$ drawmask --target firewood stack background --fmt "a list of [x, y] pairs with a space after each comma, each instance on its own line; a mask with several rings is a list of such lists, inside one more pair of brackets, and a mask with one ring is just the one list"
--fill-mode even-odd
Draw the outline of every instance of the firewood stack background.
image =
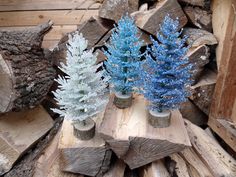
[[[62, 122], [63, 118], [52, 112], [51, 108], [58, 107], [51, 92], [59, 86], [54, 81], [58, 74], [62, 74], [58, 68], [61, 62], [66, 62], [66, 47], [69, 33], [72, 33], [76, 30], [82, 33], [88, 41], [88, 48], [98, 53], [97, 64], [106, 60], [102, 51], [109, 40], [112, 28], [126, 11], [134, 18], [144, 44], [143, 50], [151, 43], [149, 35], [155, 38], [160, 24], [168, 13], [172, 18], [178, 18], [180, 22], [180, 28], [184, 29], [181, 34], [189, 37], [187, 42], [191, 47], [188, 53], [189, 60], [194, 66], [192, 70], [193, 82], [191, 89], [192, 94], [180, 109], [191, 145], [183, 150], [143, 166], [131, 170], [124, 162], [112, 154], [111, 162], [95, 176], [114, 177], [211, 177], [236, 177], [235, 149], [236, 145], [235, 119], [232, 112], [226, 122], [222, 116], [218, 122], [216, 103], [225, 101], [223, 97], [230, 99], [224, 93], [232, 94], [230, 100], [226, 101], [227, 109], [232, 109], [236, 94], [232, 91], [235, 86], [235, 72], [233, 68], [236, 62], [231, 61], [234, 53], [229, 49], [235, 47], [235, 28], [235, 11], [231, 10], [236, 4], [233, 0], [141, 0], [82, 0], [69, 1], [57, 0], [53, 1], [45, 0], [32, 1], [28, 0], [21, 2], [16, 0], [0, 2], [0, 98], [0, 176], [9, 177], [82, 177], [84, 176], [61, 171], [58, 145], [64, 149], [64, 145], [59, 143]], [[232, 80], [228, 83], [226, 77]], [[216, 98], [221, 93], [221, 99]], [[231, 42], [227, 42], [230, 36]], [[224, 11], [228, 12], [221, 16]], [[223, 130], [226, 126], [227, 130]]]

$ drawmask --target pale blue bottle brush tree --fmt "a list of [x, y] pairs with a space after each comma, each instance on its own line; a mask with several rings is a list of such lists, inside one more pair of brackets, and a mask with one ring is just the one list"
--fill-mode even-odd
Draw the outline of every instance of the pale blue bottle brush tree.
[[60, 70], [64, 72], [67, 75], [64, 77], [60, 77], [56, 80], [59, 84], [59, 88], [54, 92], [56, 99], [60, 106], [60, 109], [54, 109], [55, 112], [58, 113], [68, 119], [75, 121], [82, 122], [85, 126], [87, 118], [91, 118], [103, 110], [108, 100], [106, 97], [107, 87], [107, 78], [103, 79], [102, 78], [104, 74], [104, 70], [98, 71], [96, 70], [103, 64], [95, 65], [97, 59], [96, 54], [92, 54], [92, 50], [86, 50], [87, 46], [87, 41], [81, 33], [76, 32], [72, 35], [69, 35], [67, 50], [66, 64], [62, 63], [61, 64]]
[[110, 40], [109, 44], [106, 44], [107, 49], [104, 53], [108, 60], [105, 62], [105, 66], [107, 73], [110, 77], [109, 81], [112, 92], [122, 95], [129, 95], [137, 88], [137, 84], [139, 72], [140, 59], [142, 55], [140, 51], [141, 45], [142, 47], [142, 42], [138, 33], [138, 29], [135, 24], [134, 20], [126, 14], [118, 21], [118, 25], [113, 29]]
[[180, 38], [181, 32], [177, 29], [179, 29], [179, 23], [178, 19], [174, 20], [167, 15], [163, 22], [160, 26], [160, 30], [157, 34], [157, 40], [151, 38], [153, 45], [147, 49], [145, 57], [147, 58], [144, 61], [141, 66], [142, 70], [140, 73], [140, 83], [141, 91], [149, 102], [150, 103], [148, 108], [150, 111], [154, 111], [161, 112], [178, 108], [182, 102], [184, 102], [189, 95], [189, 91], [188, 87], [191, 83], [191, 76], [190, 71], [192, 67], [188, 60], [186, 56], [189, 46], [185, 46], [187, 37]]

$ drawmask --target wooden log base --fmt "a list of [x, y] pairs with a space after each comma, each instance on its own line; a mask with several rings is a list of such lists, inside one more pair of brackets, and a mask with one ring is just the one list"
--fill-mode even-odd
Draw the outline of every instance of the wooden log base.
[[161, 112], [150, 110], [149, 113], [148, 120], [149, 124], [155, 128], [162, 128], [170, 126], [171, 118], [171, 112], [169, 111], [165, 111]]
[[79, 121], [73, 122], [73, 126], [74, 130], [73, 132], [75, 137], [79, 138], [81, 140], [88, 140], [92, 139], [95, 135], [95, 129], [96, 125], [94, 121], [93, 120], [89, 118], [90, 119], [85, 120], [84, 124], [83, 122], [77, 122]]
[[171, 112], [171, 123], [169, 127], [163, 128], [155, 128], [151, 126], [148, 122], [148, 111], [145, 109], [148, 103], [143, 96], [139, 95], [133, 95], [134, 99], [133, 100], [132, 106], [126, 109], [118, 109], [113, 103], [114, 95], [112, 95], [107, 106], [104, 116], [103, 120], [100, 126], [97, 126], [97, 129], [101, 136], [107, 143], [114, 152], [120, 158], [132, 169], [140, 167], [149, 163], [162, 158], [171, 154], [182, 150], [186, 147], [191, 146], [187, 132], [185, 128], [183, 120], [181, 115], [179, 111], [175, 110]]
[[[86, 141], [76, 138], [73, 134], [73, 126], [71, 121], [65, 119], [63, 123], [58, 146], [60, 153], [60, 169], [65, 172], [77, 173], [89, 176], [96, 176], [103, 175], [109, 168], [111, 155], [111, 151], [106, 145], [105, 141], [95, 132], [95, 136], [91, 139]], [[100, 121], [102, 115], [97, 115], [100, 116], [93, 119], [97, 125], [95, 126], [100, 126]]]
[[117, 108], [124, 109], [130, 107], [132, 104], [132, 94], [128, 94], [124, 95], [120, 93], [115, 93], [114, 104]]

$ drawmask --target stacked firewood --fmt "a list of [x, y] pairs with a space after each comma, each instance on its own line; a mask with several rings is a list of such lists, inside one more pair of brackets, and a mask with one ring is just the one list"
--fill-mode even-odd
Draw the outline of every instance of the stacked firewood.
[[[47, 148], [36, 153], [38, 158], [34, 157], [31, 170], [22, 168], [8, 174], [4, 176], [20, 176], [17, 171], [24, 175], [26, 170], [30, 176], [39, 177], [43, 176], [48, 177], [73, 177], [86, 175], [91, 176], [118, 177], [168, 177], [172, 176], [185, 177], [219, 177], [223, 176], [232, 177], [236, 176], [236, 162], [220, 145], [209, 128], [204, 130], [198, 126], [205, 127], [208, 120], [209, 111], [216, 81], [217, 71], [215, 57], [215, 48], [218, 42], [216, 38], [212, 33], [212, 13], [210, 9], [210, 0], [103, 0], [101, 5], [98, 16], [93, 16], [76, 29], [88, 40], [88, 48], [97, 53], [97, 64], [107, 60], [102, 50], [106, 50], [105, 45], [109, 40], [113, 26], [125, 13], [129, 13], [134, 19], [142, 39], [144, 41], [143, 50], [149, 45], [151, 45], [150, 36], [156, 37], [160, 24], [168, 13], [173, 19], [178, 18], [180, 22], [179, 28], [183, 34], [188, 36], [187, 42], [191, 47], [188, 52], [189, 61], [193, 64], [192, 75], [193, 83], [191, 87], [192, 94], [176, 113], [172, 126], [164, 129], [150, 129], [142, 120], [137, 127], [136, 119], [142, 116], [146, 113], [128, 112], [123, 119], [120, 109], [112, 113], [107, 112], [98, 117], [96, 121], [99, 126], [98, 133], [92, 141], [78, 141], [73, 135], [71, 125], [65, 121], [54, 138]], [[53, 24], [49, 22], [36, 28], [18, 32], [0, 31], [1, 38], [0, 47], [0, 76], [1, 80], [0, 87], [0, 113], [5, 113], [0, 118], [0, 175], [4, 174], [10, 170], [18, 159], [41, 137], [52, 127], [52, 121], [49, 115], [57, 117], [50, 109], [58, 106], [55, 102], [51, 91], [57, 89], [57, 84], [53, 82], [56, 70], [58, 75], [62, 73], [57, 69], [61, 62], [66, 63], [66, 55], [68, 38], [69, 34], [64, 36], [52, 51], [47, 50], [43, 52], [41, 47], [43, 36]], [[137, 110], [143, 106], [136, 96]], [[21, 110], [21, 114], [9, 112]], [[118, 121], [126, 118], [132, 121]], [[108, 102], [108, 107], [113, 109], [112, 105]], [[22, 121], [16, 123], [17, 118]], [[103, 116], [106, 122], [102, 122]], [[113, 129], [118, 130], [113, 133]], [[40, 106], [41, 102], [44, 107]]]

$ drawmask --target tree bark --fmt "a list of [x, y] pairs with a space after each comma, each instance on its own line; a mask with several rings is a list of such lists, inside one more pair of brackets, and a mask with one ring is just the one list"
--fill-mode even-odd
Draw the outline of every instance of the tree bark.
[[51, 61], [48, 61], [45, 57], [41, 46], [44, 35], [48, 32], [52, 25], [51, 20], [47, 23], [43, 24], [36, 27], [18, 31], [1, 30], [0, 33], [1, 40], [0, 41], [0, 81], [1, 79], [0, 88], [0, 113], [12, 111], [18, 111], [22, 109], [32, 108], [40, 104], [41, 101], [43, 100], [52, 84], [55, 76], [55, 72], [52, 66]]

